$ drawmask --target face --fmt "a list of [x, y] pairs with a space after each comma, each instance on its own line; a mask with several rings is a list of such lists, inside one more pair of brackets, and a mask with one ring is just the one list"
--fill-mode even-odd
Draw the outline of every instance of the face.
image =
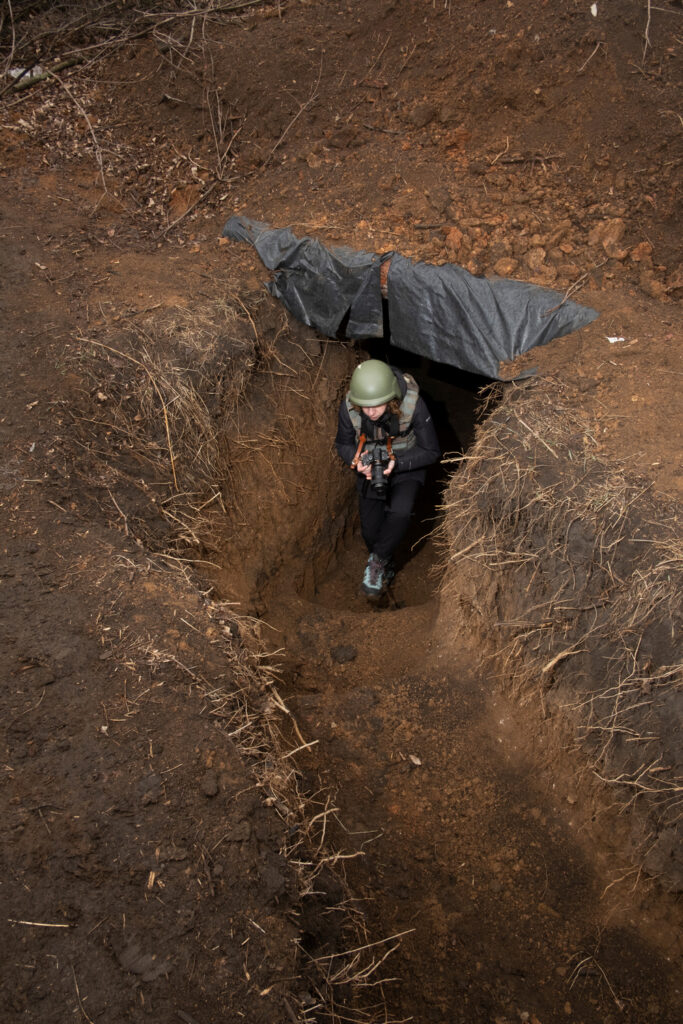
[[386, 402], [385, 404], [373, 407], [363, 407], [364, 414], [372, 421], [377, 421], [383, 415], [387, 408]]

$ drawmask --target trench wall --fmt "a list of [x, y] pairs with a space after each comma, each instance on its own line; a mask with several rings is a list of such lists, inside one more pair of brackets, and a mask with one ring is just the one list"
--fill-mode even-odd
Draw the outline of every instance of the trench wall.
[[225, 515], [212, 523], [211, 542], [221, 569], [216, 578], [222, 594], [241, 601], [245, 609], [256, 615], [264, 614], [272, 586], [284, 584], [310, 597], [321, 574], [328, 572], [352, 523], [351, 483], [334, 451], [338, 406], [356, 358], [350, 345], [321, 341], [306, 328], [290, 320], [277, 341], [276, 358], [260, 372], [254, 374], [234, 418], [225, 426], [221, 459], [225, 472]]
[[[349, 527], [351, 482], [333, 452], [339, 402], [357, 357], [351, 345], [318, 339], [314, 332], [289, 318], [270, 296], [245, 292], [201, 307], [171, 309], [117, 333], [92, 331], [83, 342], [89, 389], [77, 420], [77, 432], [88, 457], [74, 467], [95, 507], [102, 508], [147, 550], [164, 554], [184, 566], [194, 565], [225, 599], [238, 603], [241, 613], [263, 615], [271, 587], [284, 573], [297, 591], [312, 594], [317, 578], [329, 568]], [[96, 450], [100, 468], [93, 473], [90, 458]], [[111, 499], [113, 482], [121, 500]]]
[[446, 496], [442, 537], [445, 561], [439, 628], [446, 633], [467, 629], [479, 641], [489, 673], [493, 664], [505, 689], [520, 699], [536, 701], [540, 712], [580, 748], [580, 760], [619, 807], [623, 842], [630, 857], [673, 892], [683, 886], [683, 863], [677, 814], [681, 775], [681, 655], [678, 633], [681, 615], [681, 545], [676, 535], [677, 509], [653, 499], [648, 481], [629, 476], [624, 466], [603, 462], [587, 422], [567, 404], [559, 381], [537, 380], [508, 387], [492, 414], [478, 428], [475, 444], [455, 467]]

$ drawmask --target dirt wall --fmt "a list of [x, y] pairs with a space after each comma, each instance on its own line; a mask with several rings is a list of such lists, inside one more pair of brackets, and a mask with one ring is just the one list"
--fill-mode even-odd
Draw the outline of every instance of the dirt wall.
[[238, 603], [242, 613], [261, 615], [270, 583], [284, 569], [297, 589], [310, 593], [318, 576], [329, 566], [350, 523], [350, 484], [332, 450], [338, 404], [357, 356], [352, 346], [319, 339], [313, 332], [288, 318], [276, 301], [261, 293], [229, 290], [225, 298], [211, 303], [156, 312], [128, 329], [94, 328], [80, 338], [81, 366], [87, 385], [74, 418], [84, 454], [67, 456], [96, 510], [102, 508], [150, 551], [162, 551], [201, 569], [224, 598]]
[[620, 811], [619, 835], [632, 857], [667, 888], [680, 892], [683, 876], [676, 806], [680, 792], [681, 744], [675, 724], [680, 718], [682, 700], [679, 645], [681, 556], [676, 507], [652, 499], [650, 484], [621, 465], [603, 462], [584, 417], [568, 403], [564, 384], [550, 378], [513, 386], [504, 392], [501, 403], [479, 428], [478, 439], [452, 478], [446, 497], [444, 540], [447, 564], [440, 617], [440, 630], [467, 629], [480, 638], [488, 666], [494, 665], [504, 688], [525, 700], [535, 700], [544, 718], [552, 719], [567, 743], [580, 746], [582, 765], [609, 790]]

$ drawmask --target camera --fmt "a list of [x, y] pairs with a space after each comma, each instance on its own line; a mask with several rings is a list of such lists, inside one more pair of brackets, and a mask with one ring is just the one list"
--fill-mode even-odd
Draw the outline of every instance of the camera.
[[374, 444], [371, 448], [364, 451], [361, 457], [362, 464], [366, 466], [371, 466], [371, 471], [370, 484], [378, 496], [382, 498], [386, 496], [388, 488], [388, 482], [387, 478], [384, 474], [384, 470], [389, 463], [390, 459], [386, 446], [378, 444]]

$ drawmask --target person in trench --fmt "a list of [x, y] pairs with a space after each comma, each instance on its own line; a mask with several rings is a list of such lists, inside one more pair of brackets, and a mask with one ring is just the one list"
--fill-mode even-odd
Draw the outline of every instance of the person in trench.
[[340, 405], [335, 446], [343, 461], [355, 472], [362, 534], [369, 553], [360, 589], [370, 598], [378, 597], [395, 576], [394, 553], [407, 531], [419, 491], [425, 479], [427, 466], [438, 461], [441, 453], [431, 416], [414, 379], [380, 360], [370, 359], [356, 367], [347, 392]]

